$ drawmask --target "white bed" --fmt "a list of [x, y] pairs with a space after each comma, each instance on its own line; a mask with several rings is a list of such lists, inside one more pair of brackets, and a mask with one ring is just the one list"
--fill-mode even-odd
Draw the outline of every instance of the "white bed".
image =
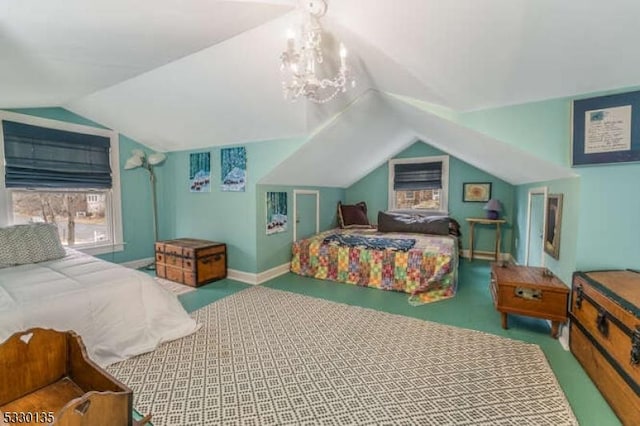
[[60, 330], [73, 330], [81, 335], [91, 358], [102, 367], [145, 352], [153, 351], [160, 343], [182, 337], [195, 332], [199, 326], [189, 316], [174, 295], [160, 286], [147, 274], [115, 264], [72, 250], [67, 250], [67, 255], [61, 259], [0, 269], [0, 341], [4, 341], [14, 333], [35, 326]]

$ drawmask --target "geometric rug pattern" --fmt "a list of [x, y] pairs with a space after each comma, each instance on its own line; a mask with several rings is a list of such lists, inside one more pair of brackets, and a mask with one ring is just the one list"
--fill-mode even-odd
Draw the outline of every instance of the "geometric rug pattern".
[[157, 350], [110, 366], [108, 371], [134, 390], [134, 408], [143, 413], [153, 413], [153, 425], [300, 425], [578, 425], [577, 421], [539, 346], [488, 334], [257, 286], [230, 295], [191, 314], [203, 327], [192, 335], [161, 345]]

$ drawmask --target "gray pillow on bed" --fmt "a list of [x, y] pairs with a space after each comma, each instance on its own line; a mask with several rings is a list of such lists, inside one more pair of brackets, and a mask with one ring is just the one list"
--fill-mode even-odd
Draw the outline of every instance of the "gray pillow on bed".
[[52, 224], [28, 224], [24, 225], [17, 225], [0, 229], [0, 268], [4, 268], [24, 264], [35, 263], [62, 258], [66, 254], [59, 238], [57, 227]]
[[424, 216], [404, 214], [394, 213], [386, 213], [379, 210], [378, 217], [378, 232], [404, 232], [443, 235], [448, 235], [450, 218], [447, 216]]

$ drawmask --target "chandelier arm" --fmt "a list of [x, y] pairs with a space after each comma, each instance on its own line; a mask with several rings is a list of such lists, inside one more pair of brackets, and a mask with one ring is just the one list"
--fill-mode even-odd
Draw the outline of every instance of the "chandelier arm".
[[302, 96], [316, 103], [325, 103], [336, 97], [338, 93], [346, 92], [348, 83], [355, 87], [355, 82], [351, 75], [346, 60], [346, 49], [340, 43], [340, 69], [333, 78], [320, 78], [317, 74], [316, 64], [324, 64], [324, 53], [322, 47], [322, 28], [318, 19], [326, 14], [327, 4], [325, 0], [305, 0], [300, 5], [300, 9], [306, 11], [308, 20], [301, 28], [300, 42], [297, 50], [294, 36], [290, 33], [287, 44], [287, 49], [280, 55], [281, 69], [283, 76], [282, 84], [284, 97], [293, 101]]

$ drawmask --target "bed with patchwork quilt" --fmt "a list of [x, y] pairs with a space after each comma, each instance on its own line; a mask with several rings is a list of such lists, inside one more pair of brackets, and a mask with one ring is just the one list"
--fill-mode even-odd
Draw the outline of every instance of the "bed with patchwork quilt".
[[379, 232], [375, 229], [344, 229], [336, 228], [293, 243], [292, 250], [291, 272], [301, 275], [321, 279], [386, 290], [391, 290], [410, 293], [409, 301], [413, 306], [454, 297], [457, 287], [458, 259], [458, 240], [455, 236], [391, 232]]

